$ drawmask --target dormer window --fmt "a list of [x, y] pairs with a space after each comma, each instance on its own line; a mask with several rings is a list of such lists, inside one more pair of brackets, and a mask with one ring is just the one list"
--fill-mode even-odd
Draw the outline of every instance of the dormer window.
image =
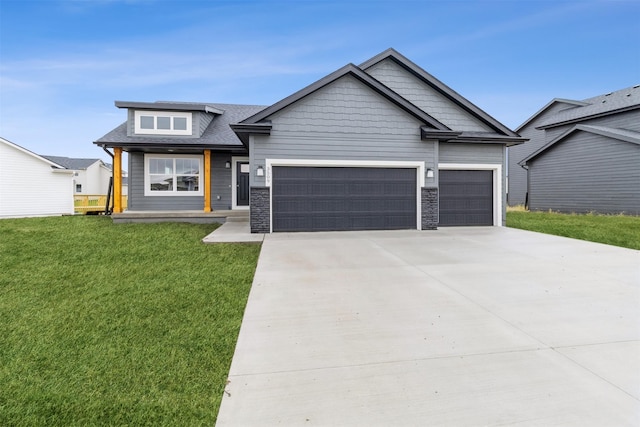
[[192, 112], [186, 112], [150, 111], [135, 111], [135, 134], [142, 134], [165, 135], [192, 135]]

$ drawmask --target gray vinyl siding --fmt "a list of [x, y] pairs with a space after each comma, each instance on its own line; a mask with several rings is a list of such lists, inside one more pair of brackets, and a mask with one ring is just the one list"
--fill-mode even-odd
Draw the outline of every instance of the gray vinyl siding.
[[566, 109], [572, 104], [561, 103], [557, 103], [551, 106], [518, 132], [521, 136], [530, 139], [523, 144], [513, 146], [508, 148], [508, 204], [512, 206], [525, 204], [527, 188], [527, 171], [517, 163], [522, 160], [545, 145], [551, 140], [544, 130], [535, 129], [535, 127], [546, 121], [548, 118], [562, 110]]
[[[545, 130], [535, 128], [548, 120], [548, 118], [559, 111], [567, 108], [567, 104], [560, 103], [552, 106], [524, 128], [519, 131], [520, 135], [530, 140], [521, 145], [508, 147], [509, 187], [509, 205], [524, 204], [527, 190], [527, 171], [518, 165], [520, 161], [574, 127], [575, 123], [549, 128]], [[638, 109], [597, 118], [579, 121], [580, 124], [609, 127], [636, 131], [640, 132], [640, 113]]]
[[504, 156], [504, 145], [499, 144], [441, 143], [439, 145], [439, 163], [470, 163], [493, 164], [503, 164]]
[[[270, 136], [253, 134], [250, 141], [250, 155], [253, 168], [265, 164], [265, 159], [365, 160], [378, 161], [424, 161], [426, 168], [436, 168], [435, 143], [420, 140], [420, 121], [397, 107], [354, 78], [346, 76], [299, 101], [288, 108], [271, 116], [273, 129]], [[252, 187], [265, 185], [264, 177], [256, 177], [253, 172], [250, 178]], [[435, 184], [434, 179], [427, 179], [426, 186]]]
[[369, 68], [366, 72], [450, 128], [461, 131], [479, 131], [492, 132], [492, 129], [417, 77], [407, 71], [392, 59], [386, 59]]
[[617, 140], [586, 132], [576, 132], [530, 161], [530, 209], [535, 210], [546, 210], [551, 209], [557, 211], [583, 213], [587, 212], [640, 214], [640, 145]]
[[[202, 210], [204, 206], [204, 197], [191, 196], [185, 197], [150, 197], [144, 196], [144, 153], [129, 153], [129, 183], [128, 210]], [[231, 154], [212, 152], [211, 157], [212, 166], [211, 179], [211, 190], [212, 210], [226, 210], [231, 209], [231, 195], [232, 169], [224, 167], [227, 161], [231, 162]]]
[[[232, 168], [225, 168], [225, 162], [231, 162], [231, 154], [225, 153], [220, 153], [212, 152], [211, 157], [211, 189], [212, 193], [211, 197], [212, 203], [212, 209], [217, 210], [230, 210], [232, 205], [232, 194], [231, 190], [232, 178]], [[219, 195], [220, 200], [217, 199]]]

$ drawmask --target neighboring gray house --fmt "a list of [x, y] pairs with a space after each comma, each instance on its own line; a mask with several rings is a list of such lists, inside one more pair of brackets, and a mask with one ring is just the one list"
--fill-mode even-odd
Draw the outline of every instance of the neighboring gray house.
[[523, 143], [522, 138], [396, 51], [390, 49], [358, 66], [350, 64], [269, 107], [220, 104], [116, 102], [116, 107], [128, 109], [128, 120], [94, 143], [114, 150], [114, 165], [119, 161], [122, 151], [129, 152], [129, 204], [127, 213], [114, 209], [115, 217], [154, 211], [200, 211], [215, 214], [250, 209], [251, 232], [386, 229], [429, 229], [449, 225], [503, 225], [505, 213], [506, 146]]
[[640, 85], [580, 101], [561, 99], [554, 99], [515, 130], [530, 140], [524, 144], [509, 148], [509, 186], [508, 201], [510, 205], [527, 204], [530, 209], [583, 213], [587, 212], [640, 214]]

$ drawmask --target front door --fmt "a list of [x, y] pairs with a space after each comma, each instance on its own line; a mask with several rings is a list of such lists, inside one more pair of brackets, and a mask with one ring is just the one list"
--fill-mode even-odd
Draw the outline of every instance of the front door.
[[250, 172], [249, 162], [237, 162], [236, 179], [236, 206], [249, 206], [249, 170]]

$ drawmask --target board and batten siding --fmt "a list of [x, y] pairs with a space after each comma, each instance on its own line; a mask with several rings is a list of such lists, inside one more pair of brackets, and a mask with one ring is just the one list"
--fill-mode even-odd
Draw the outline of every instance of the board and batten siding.
[[27, 153], [13, 146], [0, 141], [0, 218], [50, 216], [54, 216], [74, 213], [72, 171], [54, 172], [52, 165], [36, 155]]
[[447, 126], [452, 129], [463, 131], [469, 131], [492, 132], [491, 128], [479, 120], [416, 76], [408, 71], [392, 59], [388, 58], [368, 68], [366, 72]]
[[613, 139], [587, 132], [575, 132], [529, 162], [530, 210], [552, 210], [564, 212], [589, 213], [587, 212], [640, 214], [640, 145]]
[[[250, 159], [253, 167], [265, 166], [267, 159], [342, 160], [396, 161], [425, 161], [425, 168], [436, 168], [435, 142], [421, 141], [420, 134], [421, 122], [351, 76], [345, 76], [270, 117], [273, 127], [270, 135], [252, 135], [250, 141]], [[249, 180], [252, 187], [265, 185], [265, 178], [256, 176], [252, 173]], [[434, 185], [433, 179], [427, 179], [426, 186]]]

